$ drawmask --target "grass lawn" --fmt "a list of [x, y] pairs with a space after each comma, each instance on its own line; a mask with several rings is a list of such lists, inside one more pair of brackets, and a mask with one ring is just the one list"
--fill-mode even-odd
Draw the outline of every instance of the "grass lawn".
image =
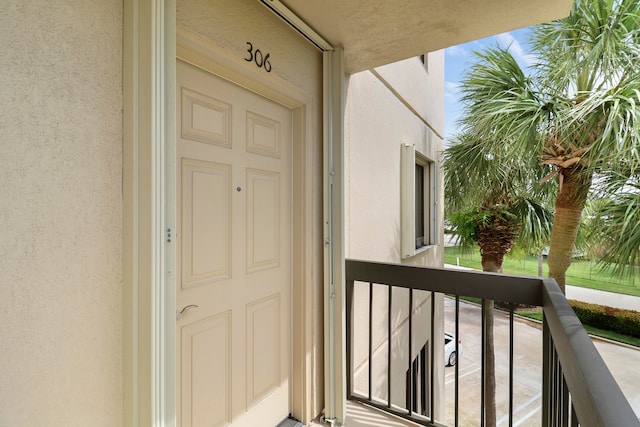
[[[621, 278], [613, 276], [610, 271], [602, 270], [594, 264], [588, 261], [574, 260], [568, 270], [566, 276], [566, 283], [570, 285], [636, 296], [640, 296], [640, 274], [630, 277]], [[508, 274], [538, 277], [538, 262], [536, 256], [528, 256], [520, 258], [506, 256], [503, 265], [503, 273]], [[445, 247], [444, 263], [456, 265], [459, 261], [460, 266], [482, 269], [481, 264], [479, 250], [476, 248], [464, 251], [457, 247]], [[548, 276], [548, 267], [544, 258], [543, 263], [543, 277]]]

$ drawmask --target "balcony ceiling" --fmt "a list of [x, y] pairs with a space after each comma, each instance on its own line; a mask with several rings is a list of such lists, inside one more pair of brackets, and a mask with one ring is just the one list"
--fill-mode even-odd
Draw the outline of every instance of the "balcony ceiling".
[[360, 71], [495, 34], [567, 16], [573, 0], [353, 0], [283, 0], [282, 3], [289, 7], [299, 17], [334, 46], [344, 46], [346, 71], [350, 73]]

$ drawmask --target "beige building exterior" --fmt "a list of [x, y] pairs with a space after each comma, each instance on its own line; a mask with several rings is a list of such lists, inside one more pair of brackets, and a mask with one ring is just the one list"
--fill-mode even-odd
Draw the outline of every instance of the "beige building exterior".
[[3, 53], [0, 58], [2, 80], [0, 112], [0, 162], [1, 217], [5, 227], [0, 240], [0, 300], [2, 306], [0, 328], [2, 379], [0, 387], [0, 426], [68, 425], [120, 425], [122, 421], [123, 270], [122, 117], [123, 10], [120, 1], [90, 2], [10, 2], [0, 5], [0, 35]]
[[[403, 230], [398, 192], [402, 146], [412, 147], [419, 160], [433, 164], [435, 184], [442, 131], [442, 47], [565, 15], [570, 1], [556, 0], [535, 3], [494, 0], [453, 6], [445, 0], [426, 10], [423, 2], [303, 1], [212, 0], [32, 1], [9, 0], [0, 5], [1, 74], [0, 147], [3, 236], [0, 243], [1, 341], [0, 426], [74, 426], [273, 425], [289, 413], [306, 423], [321, 413], [342, 422], [344, 414], [343, 258], [350, 257], [438, 266], [442, 262], [441, 205], [430, 216], [428, 244], [416, 254], [405, 254], [401, 245]], [[391, 179], [373, 180], [368, 161]], [[427, 71], [417, 56], [429, 51]], [[265, 4], [278, 10], [288, 22], [275, 15]]]
[[[426, 55], [426, 61], [416, 57], [351, 75], [348, 80], [345, 119], [345, 146], [346, 192], [345, 203], [346, 253], [349, 258], [373, 260], [384, 262], [400, 262], [404, 260], [419, 265], [443, 266], [442, 234], [443, 207], [439, 200], [442, 193], [440, 186], [442, 182], [439, 166], [443, 145], [444, 123], [444, 51], [437, 51]], [[401, 192], [402, 180], [401, 159], [403, 146], [411, 146], [433, 165], [434, 179], [433, 183], [434, 199], [427, 202], [433, 210], [433, 218], [437, 223], [431, 240], [420, 253], [410, 256], [402, 252], [403, 201]]]
[[[345, 237], [347, 258], [437, 267], [443, 267], [443, 231], [442, 178], [440, 168], [440, 156], [443, 148], [444, 120], [444, 51], [436, 52], [353, 74], [348, 78], [345, 117]], [[406, 405], [405, 371], [409, 361], [407, 356], [408, 336], [408, 291], [394, 290], [392, 312], [401, 314], [395, 316], [391, 346], [394, 350], [392, 360], [391, 403], [399, 407]], [[414, 173], [414, 163], [403, 165], [406, 151], [423, 159], [429, 170], [423, 203], [426, 209], [426, 242], [416, 251], [415, 232], [407, 230], [407, 211], [416, 209], [403, 191], [407, 173]], [[372, 378], [374, 396], [383, 403], [388, 400], [387, 381], [387, 298], [386, 289], [375, 289], [373, 348], [378, 349], [373, 355], [373, 372], [379, 373]], [[443, 337], [443, 295], [414, 292], [413, 312], [414, 324], [411, 359], [416, 359], [423, 346], [430, 356], [431, 298], [434, 298], [434, 337]], [[361, 391], [368, 389], [368, 334], [356, 334], [354, 346], [355, 389]], [[444, 396], [444, 365], [441, 338], [435, 344], [434, 376], [435, 394]], [[361, 285], [355, 291], [355, 316], [365, 328], [368, 311], [369, 289]], [[444, 421], [444, 399], [435, 399], [434, 417]]]

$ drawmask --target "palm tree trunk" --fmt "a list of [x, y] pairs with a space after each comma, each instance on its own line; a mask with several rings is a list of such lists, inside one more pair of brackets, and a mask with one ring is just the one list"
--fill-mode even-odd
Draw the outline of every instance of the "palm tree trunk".
[[[500, 216], [496, 216], [491, 220], [479, 225], [476, 230], [476, 237], [480, 250], [483, 271], [496, 273], [501, 271], [504, 257], [514, 245], [517, 234], [518, 225]], [[484, 393], [484, 427], [496, 427], [497, 423], [496, 406], [496, 380], [494, 334], [493, 328], [494, 322], [494, 300], [483, 300], [484, 313], [483, 326], [485, 332], [484, 353], [485, 358]]]
[[[494, 300], [483, 300], [485, 315], [483, 321], [483, 325], [485, 333], [484, 351], [485, 361], [484, 395], [485, 427], [496, 427], [497, 423], [496, 398], [495, 350], [494, 339]], [[501, 269], [504, 255], [494, 254], [489, 257], [486, 253], [482, 258], [483, 271], [492, 272], [499, 272]]]
[[566, 272], [570, 265], [582, 212], [585, 205], [592, 179], [592, 175], [581, 169], [566, 169], [564, 173], [564, 181], [557, 196], [555, 216], [550, 242], [550, 248], [548, 256], [549, 277], [554, 278], [560, 287], [563, 293], [565, 293]]
[[541, 250], [537, 255], [538, 263], [538, 277], [542, 277], [543, 275], [543, 255]]
[[485, 341], [484, 345], [485, 357], [485, 376], [484, 391], [485, 425], [487, 427], [496, 427], [497, 423], [496, 404], [495, 351], [493, 326], [494, 324], [494, 301], [490, 300], [484, 300], [483, 303], [485, 310], [484, 324], [485, 334]]

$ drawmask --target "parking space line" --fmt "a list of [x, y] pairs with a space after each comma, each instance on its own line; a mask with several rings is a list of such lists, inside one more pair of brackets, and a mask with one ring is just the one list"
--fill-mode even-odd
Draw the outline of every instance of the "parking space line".
[[[471, 370], [476, 371], [480, 368], [478, 364], [472, 364], [463, 368], [459, 368], [459, 375], [465, 374], [465, 373], [470, 371]], [[452, 369], [450, 372], [445, 375], [445, 378], [451, 378], [455, 376], [455, 369]]]
[[[535, 395], [527, 401], [514, 409], [514, 418], [516, 418], [516, 415], [523, 410], [532, 403], [541, 398], [542, 393], [540, 392]], [[536, 409], [533, 410], [527, 414], [522, 418], [518, 420], [518, 422], [514, 424], [514, 427], [520, 424], [529, 417], [539, 411], [542, 405], [538, 405]], [[508, 420], [508, 413], [498, 420], [497, 425], [501, 424]]]
[[[460, 379], [467, 376], [479, 371], [480, 371], [480, 367], [476, 367], [476, 368], [461, 375], [459, 375], [458, 379]], [[451, 383], [455, 382], [455, 374], [452, 374], [452, 379], [449, 380], [445, 382], [445, 385], [451, 384]]]

